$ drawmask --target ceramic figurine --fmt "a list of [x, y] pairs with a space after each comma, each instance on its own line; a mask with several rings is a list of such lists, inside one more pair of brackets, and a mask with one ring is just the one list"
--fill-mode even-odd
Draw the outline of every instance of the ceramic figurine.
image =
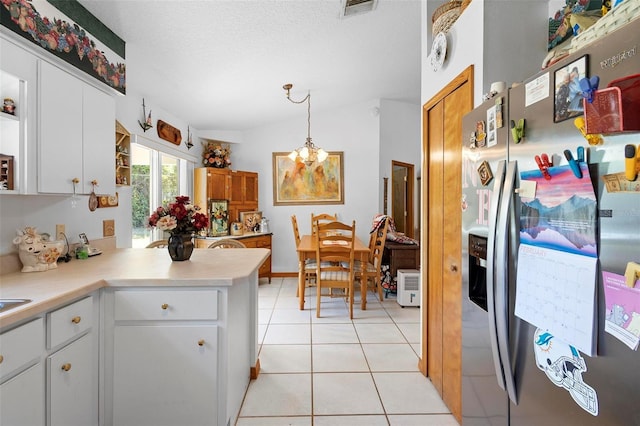
[[18, 246], [19, 257], [23, 265], [22, 272], [27, 272], [44, 271], [57, 268], [57, 262], [58, 258], [62, 253], [65, 243], [62, 241], [50, 241], [42, 235], [38, 234], [35, 227], [27, 227], [23, 230], [17, 230], [18, 236], [14, 238], [13, 243]]
[[4, 99], [3, 108], [3, 112], [13, 115], [15, 112], [15, 105], [14, 101], [10, 98], [6, 98]]

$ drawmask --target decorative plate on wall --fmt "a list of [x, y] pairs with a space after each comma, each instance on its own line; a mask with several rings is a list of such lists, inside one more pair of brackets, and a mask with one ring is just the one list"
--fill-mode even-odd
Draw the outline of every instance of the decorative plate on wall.
[[430, 55], [431, 66], [434, 72], [437, 72], [442, 66], [445, 60], [447, 51], [447, 40], [446, 36], [444, 32], [439, 32], [434, 38]]

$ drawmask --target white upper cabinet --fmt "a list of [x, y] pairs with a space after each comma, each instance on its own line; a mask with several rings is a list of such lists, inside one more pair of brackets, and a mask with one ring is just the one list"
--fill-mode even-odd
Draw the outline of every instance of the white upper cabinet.
[[27, 170], [35, 170], [36, 157], [35, 152], [35, 129], [36, 81], [37, 58], [13, 43], [0, 37], [0, 103], [6, 98], [12, 99], [15, 107], [13, 114], [2, 112], [0, 107], [0, 154], [10, 157], [10, 165], [3, 161], [1, 167], [0, 180], [4, 182], [0, 194], [23, 194], [36, 192], [35, 172], [32, 177], [27, 175]]
[[[72, 194], [89, 194], [92, 190], [92, 180], [97, 182], [96, 193], [115, 193], [115, 173], [114, 169], [113, 136], [115, 129], [115, 100], [109, 95], [87, 84], [68, 73], [44, 61], [40, 61], [38, 96], [38, 113], [39, 121], [38, 144], [38, 192], [45, 193]], [[74, 179], [78, 179], [78, 183], [74, 185]]]
[[90, 193], [92, 188], [90, 182], [95, 179], [99, 184], [95, 189], [96, 193], [114, 194], [116, 189], [115, 184], [115, 163], [114, 144], [115, 122], [115, 101], [113, 97], [91, 86], [85, 85], [83, 92], [83, 149], [84, 193]]

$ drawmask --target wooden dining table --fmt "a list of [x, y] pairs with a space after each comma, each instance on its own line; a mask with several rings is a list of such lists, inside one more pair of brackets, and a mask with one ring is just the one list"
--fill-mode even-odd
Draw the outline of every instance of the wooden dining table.
[[[316, 242], [312, 235], [303, 235], [297, 247], [297, 251], [299, 256], [299, 289], [298, 293], [300, 310], [304, 310], [305, 280], [305, 261], [308, 259], [314, 259], [316, 255]], [[366, 263], [368, 260], [369, 250], [369, 246], [356, 237], [354, 249], [356, 259], [360, 259], [361, 262]], [[366, 311], [366, 298], [367, 282], [365, 279], [361, 279], [361, 309]]]

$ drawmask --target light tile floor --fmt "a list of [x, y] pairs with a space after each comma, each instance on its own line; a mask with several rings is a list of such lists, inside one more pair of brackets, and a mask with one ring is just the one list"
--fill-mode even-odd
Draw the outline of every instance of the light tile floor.
[[419, 309], [414, 307], [403, 308], [397, 304], [395, 296], [391, 295], [381, 303], [371, 291], [367, 296], [367, 311], [361, 311], [359, 307], [360, 295], [357, 291], [353, 320], [349, 319], [347, 305], [343, 299], [322, 297], [321, 318], [315, 316], [315, 288], [307, 288], [305, 296], [305, 311], [299, 311], [296, 294], [297, 278], [274, 278], [271, 284], [262, 283], [259, 288], [259, 355], [261, 372], [258, 378], [249, 384], [236, 426], [379, 426], [459, 426], [442, 401], [430, 381], [420, 373], [417, 366], [420, 347]]

